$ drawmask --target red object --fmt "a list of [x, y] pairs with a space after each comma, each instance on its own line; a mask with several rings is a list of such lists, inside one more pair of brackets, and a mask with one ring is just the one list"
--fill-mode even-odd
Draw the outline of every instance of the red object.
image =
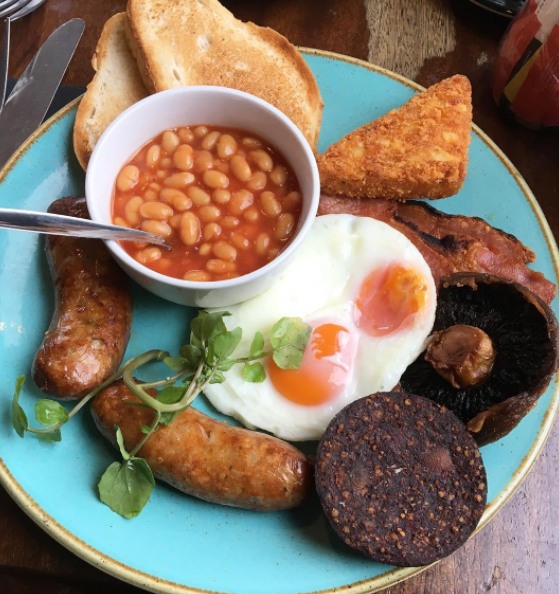
[[528, 0], [518, 15], [511, 24], [502, 41], [494, 71], [493, 94], [496, 102], [522, 123], [530, 127], [559, 126], [559, 0]]

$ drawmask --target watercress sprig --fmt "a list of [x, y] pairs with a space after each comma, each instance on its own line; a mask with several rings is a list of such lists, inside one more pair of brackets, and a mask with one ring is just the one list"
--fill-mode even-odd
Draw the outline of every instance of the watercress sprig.
[[[69, 413], [59, 402], [47, 399], [40, 399], [35, 406], [35, 420], [46, 428], [34, 428], [29, 425], [26, 414], [18, 401], [25, 377], [18, 377], [12, 404], [12, 425], [21, 438], [28, 432], [44, 440], [61, 441], [61, 427], [77, 414], [95, 395], [121, 377], [127, 388], [140, 402], [129, 401], [129, 404], [153, 409], [154, 415], [150, 424], [142, 427], [142, 438], [128, 453], [121, 431], [115, 424], [115, 437], [123, 460], [113, 462], [102, 476], [98, 486], [100, 500], [125, 519], [137, 516], [148, 502], [155, 483], [151, 469], [145, 459], [137, 456], [150, 437], [163, 425], [170, 425], [178, 414], [187, 409], [208, 384], [225, 382], [225, 373], [235, 365], [242, 364], [242, 377], [249, 382], [263, 382], [267, 376], [261, 360], [270, 356], [281, 369], [299, 369], [312, 329], [299, 318], [282, 317], [272, 328], [270, 335], [270, 348], [264, 351], [265, 341], [261, 331], [255, 334], [246, 357], [232, 357], [242, 339], [242, 330], [238, 327], [228, 331], [223, 318], [230, 313], [200, 311], [197, 317], [192, 320], [190, 342], [180, 348], [179, 356], [172, 356], [165, 350], [151, 350], [129, 361], [97, 388], [83, 397]], [[143, 366], [161, 360], [174, 374], [162, 379], [146, 383], [138, 383], [134, 376]], [[149, 394], [148, 390], [156, 390], [155, 398]]]

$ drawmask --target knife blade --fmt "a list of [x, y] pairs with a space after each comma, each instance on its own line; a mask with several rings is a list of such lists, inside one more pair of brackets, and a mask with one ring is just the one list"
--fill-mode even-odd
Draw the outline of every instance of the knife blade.
[[53, 32], [40, 48], [29, 64], [16, 84], [0, 114], [0, 168], [2, 168], [16, 150], [40, 125], [49, 107], [80, 40], [85, 27], [84, 21], [80, 19], [72, 19]]

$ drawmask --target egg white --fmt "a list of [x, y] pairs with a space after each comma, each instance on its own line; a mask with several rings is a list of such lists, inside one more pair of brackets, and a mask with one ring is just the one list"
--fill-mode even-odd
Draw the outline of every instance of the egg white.
[[[430, 269], [421, 254], [405, 236], [388, 225], [370, 218], [342, 214], [317, 217], [304, 244], [289, 267], [269, 290], [246, 302], [226, 309], [232, 314], [224, 319], [228, 328], [242, 327], [243, 338], [234, 354], [235, 358], [247, 356], [253, 336], [258, 330], [265, 336], [267, 348], [271, 327], [283, 316], [299, 317], [308, 323], [318, 319], [326, 319], [346, 327], [356, 342], [356, 352], [351, 374], [342, 394], [323, 405], [305, 406], [291, 402], [278, 393], [268, 377], [261, 383], [249, 383], [242, 378], [240, 364], [227, 371], [225, 383], [206, 386], [205, 393], [214, 406], [223, 413], [235, 417], [248, 427], [264, 429], [284, 439], [298, 441], [319, 439], [334, 415], [352, 401], [379, 391], [390, 391], [399, 381], [406, 368], [420, 353], [434, 323], [436, 304], [436, 289]], [[373, 337], [356, 327], [353, 318], [353, 303], [359, 293], [360, 286], [370, 273], [391, 263], [412, 269], [421, 275], [427, 287], [424, 307], [415, 316], [412, 325], [388, 335]]]

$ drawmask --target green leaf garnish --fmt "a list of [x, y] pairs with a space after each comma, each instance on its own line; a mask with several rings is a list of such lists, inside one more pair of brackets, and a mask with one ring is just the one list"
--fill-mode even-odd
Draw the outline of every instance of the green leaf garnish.
[[225, 377], [223, 373], [220, 371], [214, 371], [213, 375], [209, 381], [210, 384], [222, 383], [225, 381]]
[[145, 460], [141, 458], [133, 458], [120, 462], [115, 462], [110, 465], [101, 478], [98, 487], [101, 501], [107, 505], [115, 512], [125, 518], [130, 519], [136, 517], [148, 502], [155, 483], [151, 469]]
[[189, 364], [192, 369], [194, 369], [199, 365], [201, 358], [201, 352], [200, 348], [191, 344], [183, 346], [180, 350], [181, 355]]
[[227, 358], [222, 360], [218, 366], [219, 371], [226, 371], [230, 370], [233, 366], [237, 364], [237, 361], [234, 359], [231, 359]]
[[284, 370], [299, 369], [302, 363], [303, 351], [295, 347], [290, 345], [274, 351], [273, 355], [273, 359], [277, 366]]
[[202, 340], [208, 341], [226, 332], [227, 330], [222, 318], [225, 316], [229, 316], [230, 312], [214, 312], [212, 313], [207, 313], [202, 322]]
[[40, 399], [35, 405], [35, 419], [41, 424], [48, 427], [60, 423], [66, 423], [68, 420], [68, 412], [61, 404], [53, 400], [45, 399]]
[[150, 429], [147, 425], [143, 424], [141, 428], [141, 432], [147, 435], [150, 433]]
[[247, 381], [253, 383], [260, 383], [264, 381], [266, 377], [266, 374], [263, 365], [259, 362], [255, 362], [253, 363], [247, 363], [243, 366], [242, 373], [242, 377]]
[[21, 390], [25, 380], [25, 376], [23, 375], [17, 378], [11, 409], [11, 419], [12, 425], [17, 434], [23, 439], [24, 434], [28, 427], [27, 417], [23, 409], [19, 404], [19, 398]]
[[208, 313], [202, 310], [199, 312], [197, 317], [192, 319], [191, 324], [191, 333], [192, 337], [196, 339], [200, 344], [203, 340], [202, 335], [203, 322]]
[[186, 387], [167, 386], [162, 390], [158, 392], [156, 398], [159, 402], [167, 404], [174, 404], [180, 401], [186, 391]]
[[249, 354], [250, 358], [256, 357], [261, 354], [264, 346], [264, 339], [262, 333], [258, 331], [255, 334], [252, 342], [250, 348]]
[[[186, 386], [177, 387], [173, 386], [166, 386], [163, 390], [159, 391], [156, 397], [157, 400], [165, 404], [174, 404], [180, 401], [186, 392], [187, 388]], [[180, 413], [176, 412], [165, 412], [161, 414], [160, 424], [169, 425], [176, 417]]]
[[282, 317], [273, 327], [271, 335], [271, 343], [274, 350], [273, 357], [276, 364], [282, 369], [299, 369], [302, 359], [304, 351], [312, 332], [312, 328], [306, 324], [299, 318]]
[[188, 360], [182, 357], [166, 357], [163, 361], [172, 371], [179, 372], [192, 368]]
[[40, 439], [40, 440], [47, 441], [57, 442], [61, 441], [61, 433], [60, 429], [55, 429], [57, 430], [40, 433], [34, 433], [36, 437]]
[[213, 347], [214, 356], [219, 359], [223, 359], [229, 357], [234, 352], [242, 338], [242, 329], [238, 327], [230, 331], [225, 331], [225, 333], [218, 335], [213, 342]]

